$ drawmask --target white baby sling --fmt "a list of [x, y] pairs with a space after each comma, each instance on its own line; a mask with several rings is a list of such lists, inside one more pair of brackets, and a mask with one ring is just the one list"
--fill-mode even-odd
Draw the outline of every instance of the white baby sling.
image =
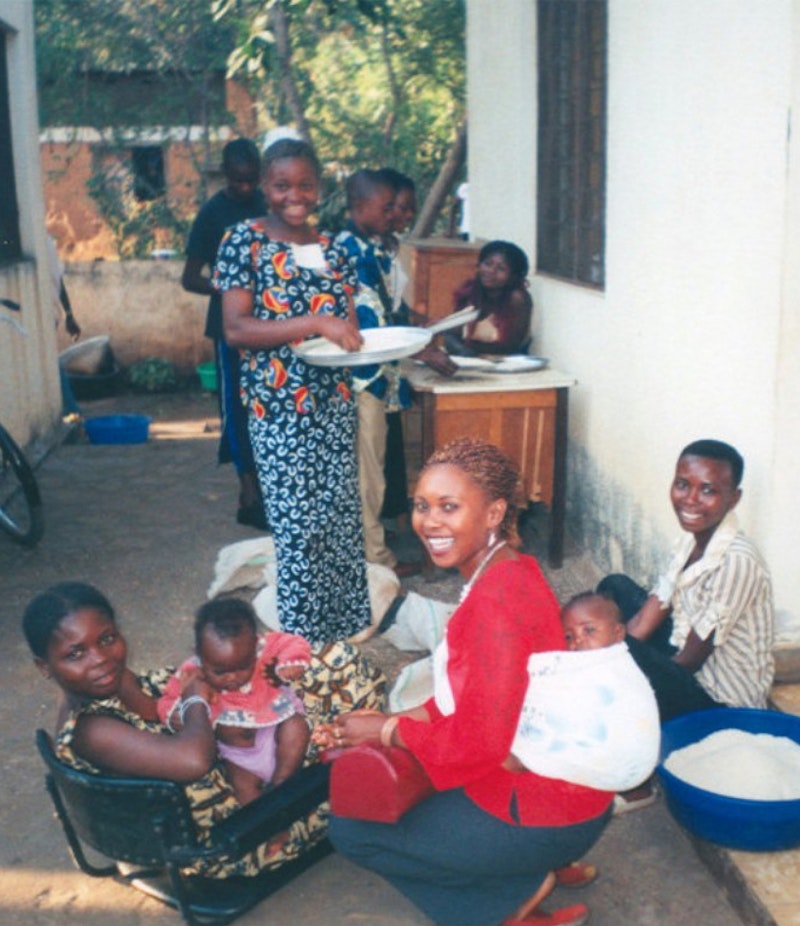
[[660, 725], [657, 705], [651, 686], [632, 658], [625, 642], [610, 647], [583, 651], [533, 653], [528, 660], [529, 683], [511, 752], [530, 770], [540, 775], [606, 791], [623, 791], [638, 786], [651, 775], [658, 761], [660, 742]]

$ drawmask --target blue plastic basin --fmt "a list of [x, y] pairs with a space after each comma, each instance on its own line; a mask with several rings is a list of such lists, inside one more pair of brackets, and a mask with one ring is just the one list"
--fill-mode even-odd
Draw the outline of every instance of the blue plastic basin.
[[800, 718], [776, 711], [739, 708], [723, 708], [692, 713], [669, 721], [663, 725], [660, 763], [657, 769], [669, 810], [681, 825], [698, 837], [727, 847], [749, 851], [776, 851], [800, 846], [800, 800], [765, 801], [733, 798], [698, 788], [677, 777], [664, 768], [663, 763], [671, 752], [697, 742], [722, 729], [737, 729], [756, 734], [767, 734], [786, 737], [800, 744]]
[[86, 419], [84, 423], [84, 429], [91, 444], [135, 444], [147, 442], [149, 434], [149, 425], [152, 420], [149, 416], [129, 414], [114, 414], [116, 415], [98, 416]]

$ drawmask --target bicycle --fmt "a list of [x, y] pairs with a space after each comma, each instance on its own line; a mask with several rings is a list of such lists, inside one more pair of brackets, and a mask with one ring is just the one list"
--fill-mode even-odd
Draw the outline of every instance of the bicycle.
[[33, 471], [22, 451], [6, 429], [0, 423], [0, 528], [15, 541], [25, 546], [33, 546], [41, 539], [44, 529], [43, 507], [40, 491]]
[[[20, 447], [5, 428], [0, 423], [0, 529], [9, 535], [12, 540], [25, 546], [33, 546], [41, 539], [44, 529], [43, 509], [41, 495], [33, 470]], [[20, 306], [6, 299], [0, 299], [0, 304], [18, 311]], [[7, 321], [19, 329], [19, 324], [1, 315], [0, 320]]]

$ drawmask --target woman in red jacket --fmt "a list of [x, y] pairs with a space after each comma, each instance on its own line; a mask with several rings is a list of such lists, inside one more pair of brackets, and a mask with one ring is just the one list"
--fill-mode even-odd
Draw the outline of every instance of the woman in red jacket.
[[576, 926], [588, 918], [588, 909], [580, 904], [546, 914], [538, 905], [556, 884], [555, 870], [581, 856], [595, 843], [608, 819], [613, 794], [537, 775], [523, 768], [510, 752], [528, 682], [527, 661], [530, 653], [566, 649], [556, 599], [534, 558], [517, 552], [516, 506], [519, 478], [513, 464], [493, 445], [461, 438], [432, 455], [421, 473], [414, 496], [413, 525], [436, 566], [458, 569], [467, 581], [460, 604], [435, 655], [435, 695], [424, 705], [399, 715], [355, 714], [339, 716], [334, 734], [338, 744], [348, 746], [377, 741], [407, 748], [420, 761], [437, 791], [392, 825], [333, 817], [329, 834], [337, 849], [352, 860], [384, 876], [440, 926]]

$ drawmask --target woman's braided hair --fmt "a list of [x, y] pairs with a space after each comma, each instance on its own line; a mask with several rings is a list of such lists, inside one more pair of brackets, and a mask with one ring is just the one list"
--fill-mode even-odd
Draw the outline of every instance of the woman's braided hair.
[[495, 445], [478, 439], [462, 437], [448, 443], [434, 452], [425, 463], [421, 473], [434, 466], [447, 465], [458, 467], [482, 489], [491, 501], [503, 499], [507, 502], [507, 510], [497, 532], [499, 538], [505, 540], [510, 546], [517, 547], [521, 544], [517, 528], [518, 508], [523, 493], [519, 470], [513, 461]]

